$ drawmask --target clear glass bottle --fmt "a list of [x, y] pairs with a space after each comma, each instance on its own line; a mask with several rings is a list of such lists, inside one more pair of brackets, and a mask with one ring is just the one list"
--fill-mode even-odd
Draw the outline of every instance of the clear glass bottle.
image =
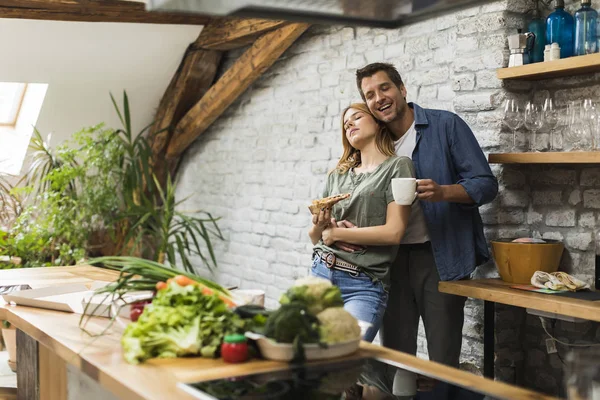
[[597, 25], [598, 15], [597, 11], [591, 8], [591, 0], [581, 0], [581, 7], [575, 14], [575, 46], [574, 51], [575, 55], [581, 55], [597, 53], [598, 52], [597, 41]]
[[573, 56], [574, 52], [574, 20], [573, 16], [564, 10], [564, 0], [555, 0], [555, 11], [548, 16], [546, 20], [546, 44], [558, 43], [560, 47], [560, 58], [565, 58]]
[[533, 12], [533, 16], [532, 20], [528, 23], [528, 31], [535, 34], [535, 39], [534, 44], [530, 52], [530, 63], [535, 63], [544, 61], [544, 51], [546, 43], [546, 35], [545, 31], [546, 29], [545, 22], [541, 19], [540, 10], [536, 7]]

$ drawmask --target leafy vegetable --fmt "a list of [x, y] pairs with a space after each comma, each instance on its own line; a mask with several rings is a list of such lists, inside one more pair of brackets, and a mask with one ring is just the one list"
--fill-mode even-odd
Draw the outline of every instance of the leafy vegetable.
[[[170, 286], [167, 282], [177, 277], [185, 278], [196, 286], [200, 292], [207, 295], [213, 294], [230, 306], [234, 304], [229, 291], [216, 283], [197, 275], [169, 268], [156, 262], [135, 257], [113, 256], [115, 257], [101, 257], [89, 260], [88, 264], [120, 272], [116, 281], [96, 290], [96, 294], [105, 295], [107, 299], [113, 302], [120, 300], [127, 302], [125, 295], [130, 292], [153, 291], [158, 287], [165, 287], [157, 293], [165, 292]], [[80, 320], [80, 328], [85, 331], [85, 322], [102, 306], [97, 304], [96, 309], [90, 310], [88, 302]]]
[[136, 364], [155, 357], [166, 358], [194, 355], [199, 355], [203, 357], [215, 357], [224, 336], [228, 334], [241, 333], [245, 330], [245, 321], [231, 311], [217, 295], [203, 295], [201, 288], [195, 285], [179, 286], [175, 281], [171, 281], [166, 289], [159, 291], [151, 304], [146, 307], [137, 322], [129, 324], [125, 330], [121, 341], [124, 351], [124, 357], [129, 363]]

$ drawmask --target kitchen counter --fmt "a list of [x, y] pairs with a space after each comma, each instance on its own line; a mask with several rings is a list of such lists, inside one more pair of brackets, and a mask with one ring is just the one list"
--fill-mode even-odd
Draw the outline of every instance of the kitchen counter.
[[[254, 360], [241, 364], [226, 364], [220, 359], [187, 358], [152, 360], [137, 366], [126, 363], [122, 357], [120, 342], [121, 327], [116, 323], [102, 336], [91, 337], [79, 328], [80, 315], [20, 306], [5, 306], [1, 315], [18, 328], [18, 399], [35, 400], [39, 399], [62, 400], [67, 398], [67, 364], [79, 371], [120, 399], [193, 399], [175, 386], [179, 382], [191, 382], [288, 368], [286, 363], [263, 360]], [[389, 359], [415, 372], [486, 393], [495, 398], [515, 399], [550, 399], [537, 393], [499, 382], [495, 382], [463, 371], [363, 342], [360, 351], [351, 357], [372, 356]], [[19, 270], [35, 280], [38, 288], [41, 281], [66, 283], [64, 280], [51, 278], [54, 273], [71, 283], [80, 278], [86, 283], [97, 279], [106, 280], [111, 278], [106, 272], [92, 267], [57, 267], [34, 270]], [[86, 327], [91, 333], [99, 333], [105, 330], [110, 322], [107, 318], [92, 318]], [[4, 285], [7, 279], [16, 279], [16, 270], [0, 271], [0, 280]], [[26, 278], [19, 276], [19, 283], [28, 283]], [[34, 278], [41, 273], [45, 278]]]

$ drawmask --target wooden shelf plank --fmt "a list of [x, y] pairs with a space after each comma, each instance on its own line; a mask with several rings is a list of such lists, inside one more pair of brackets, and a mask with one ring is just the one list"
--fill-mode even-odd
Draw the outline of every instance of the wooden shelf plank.
[[527, 80], [532, 80], [571, 76], [581, 74], [596, 72], [600, 72], [600, 53], [581, 56], [576, 56], [558, 60], [546, 62], [542, 62], [515, 67], [501, 68], [497, 70], [497, 75], [498, 79]]
[[489, 154], [489, 163], [502, 164], [544, 164], [548, 163], [565, 164], [575, 164], [596, 163], [600, 163], [600, 151], [594, 152], [574, 151], [572, 152], [553, 152], [519, 153], [501, 153]]
[[514, 284], [505, 282], [499, 279], [474, 279], [468, 280], [439, 282], [439, 292], [451, 294], [520, 307], [527, 308], [594, 321], [600, 322], [600, 302], [579, 299], [532, 292], [511, 288]]

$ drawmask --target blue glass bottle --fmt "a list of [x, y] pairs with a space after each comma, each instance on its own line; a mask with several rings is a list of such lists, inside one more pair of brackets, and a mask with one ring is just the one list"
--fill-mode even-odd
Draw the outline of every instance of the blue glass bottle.
[[528, 27], [528, 31], [535, 34], [535, 38], [534, 45], [530, 52], [530, 63], [535, 63], [544, 61], [544, 50], [546, 42], [545, 26], [545, 22], [541, 19], [539, 9], [535, 8], [533, 14], [533, 19], [529, 22]]
[[591, 8], [591, 0], [582, 0], [581, 3], [582, 7], [575, 13], [575, 47], [574, 51], [575, 55], [581, 55], [590, 54], [598, 52], [597, 41], [597, 24], [598, 14], [595, 10]]
[[555, 11], [549, 15], [546, 21], [546, 43], [550, 44], [555, 42], [559, 44], [560, 48], [560, 54], [561, 58], [573, 56], [574, 52], [574, 17], [564, 10], [564, 0], [555, 0]]

